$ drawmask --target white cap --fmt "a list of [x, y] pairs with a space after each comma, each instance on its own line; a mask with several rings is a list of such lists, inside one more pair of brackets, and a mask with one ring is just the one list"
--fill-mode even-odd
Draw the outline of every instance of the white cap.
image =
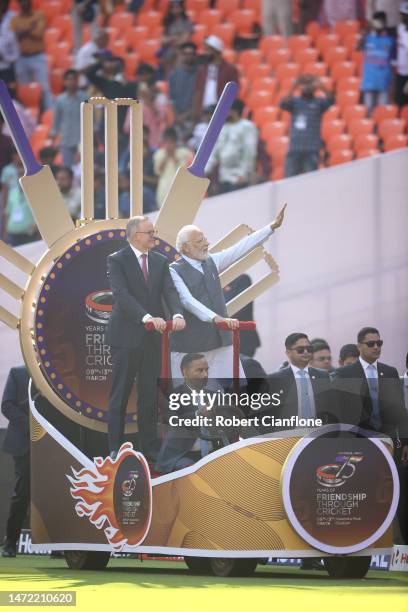
[[401, 3], [400, 9], [400, 13], [405, 14], [403, 15], [408, 15], [408, 1], [405, 1]]
[[204, 44], [221, 53], [224, 49], [224, 45], [222, 40], [216, 36], [214, 35], [210, 35], [204, 40]]

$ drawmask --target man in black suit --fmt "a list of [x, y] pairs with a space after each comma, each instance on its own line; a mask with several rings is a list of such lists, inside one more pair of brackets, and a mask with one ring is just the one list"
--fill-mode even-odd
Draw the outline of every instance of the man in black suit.
[[28, 393], [29, 375], [25, 366], [11, 368], [6, 382], [1, 405], [1, 411], [9, 422], [2, 450], [13, 457], [16, 478], [14, 491], [12, 496], [6, 530], [6, 535], [2, 557], [15, 557], [19, 538], [23, 523], [26, 517], [30, 500], [30, 447], [29, 424], [29, 408]]
[[[164, 332], [166, 325], [164, 318], [163, 298], [173, 320], [173, 331], [184, 330], [185, 324], [180, 301], [169, 272], [168, 260], [165, 256], [151, 251], [155, 241], [155, 231], [151, 222], [146, 217], [138, 216], [130, 219], [126, 227], [128, 246], [109, 256], [107, 262], [108, 276], [114, 299], [114, 305], [107, 329], [106, 340], [111, 348], [113, 370], [111, 391], [109, 401], [108, 432], [110, 455], [114, 459], [123, 440], [126, 408], [134, 381], [137, 374], [139, 446], [148, 459], [155, 459], [157, 450], [156, 413], [157, 381], [160, 372], [161, 344], [160, 333]], [[147, 332], [143, 326], [148, 321], [152, 323], [155, 331]]]
[[308, 337], [305, 333], [296, 333], [289, 334], [285, 341], [286, 354], [289, 361], [289, 365], [268, 376], [269, 393], [279, 393], [281, 402], [280, 406], [272, 412], [276, 418], [289, 418], [294, 415], [303, 418], [321, 418], [324, 423], [328, 422], [331, 413], [330, 400], [331, 393], [330, 386], [330, 377], [327, 371], [309, 366], [312, 354], [312, 347]]
[[406, 494], [404, 484], [408, 460], [408, 413], [405, 409], [402, 384], [396, 369], [379, 361], [383, 342], [377, 329], [373, 327], [364, 327], [359, 332], [357, 338], [357, 345], [360, 355], [355, 363], [338, 369], [333, 378], [333, 386], [335, 398], [336, 408], [342, 422], [356, 425], [364, 429], [385, 433], [394, 440], [394, 457], [399, 473], [401, 484], [401, 491], [398, 515], [403, 538], [407, 542]]

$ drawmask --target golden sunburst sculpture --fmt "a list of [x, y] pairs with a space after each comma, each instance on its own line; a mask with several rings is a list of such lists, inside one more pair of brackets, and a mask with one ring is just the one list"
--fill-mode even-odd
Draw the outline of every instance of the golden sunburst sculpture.
[[[130, 116], [130, 216], [141, 215], [143, 210], [143, 127], [142, 104], [132, 99], [91, 98], [81, 105], [81, 218], [74, 224], [49, 167], [37, 163], [4, 82], [0, 81], [0, 101], [3, 114], [25, 168], [25, 175], [20, 182], [48, 250], [35, 265], [1, 240], [0, 255], [28, 276], [24, 288], [0, 274], [0, 287], [21, 304], [19, 318], [0, 306], [0, 320], [19, 332], [22, 353], [36, 387], [60, 411], [75, 422], [94, 430], [106, 432], [111, 369], [109, 348], [104, 342], [104, 331], [112, 306], [112, 296], [106, 276], [106, 256], [124, 246], [126, 219], [119, 219], [118, 200], [118, 138], [117, 121], [118, 105], [128, 105]], [[182, 226], [193, 222], [209, 185], [204, 169], [237, 92], [236, 83], [227, 83], [202, 142], [190, 166], [179, 168], [155, 222], [158, 235], [154, 248], [172, 260], [178, 257], [175, 247], [176, 235]], [[228, 312], [231, 316], [265, 291], [279, 279], [278, 268], [270, 254], [262, 247], [258, 247], [219, 275], [223, 287], [261, 259], [267, 263], [268, 271], [260, 280], [227, 303]], [[95, 106], [104, 106], [105, 128], [106, 219], [94, 220], [94, 205], [93, 114]], [[232, 245], [253, 230], [241, 223], [210, 248], [213, 252]], [[128, 402], [126, 432], [137, 431], [134, 395]]]

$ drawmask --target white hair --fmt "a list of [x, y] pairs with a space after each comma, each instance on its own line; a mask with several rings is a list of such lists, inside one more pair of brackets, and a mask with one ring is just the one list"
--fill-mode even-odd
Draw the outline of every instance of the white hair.
[[182, 251], [182, 248], [185, 243], [189, 241], [191, 233], [194, 231], [201, 231], [197, 226], [193, 225], [186, 225], [180, 229], [177, 235], [176, 242], [176, 249], [181, 255]]
[[126, 236], [128, 240], [129, 240], [138, 229], [141, 222], [150, 220], [147, 217], [143, 216], [135, 216], [131, 218], [130, 218], [126, 226]]

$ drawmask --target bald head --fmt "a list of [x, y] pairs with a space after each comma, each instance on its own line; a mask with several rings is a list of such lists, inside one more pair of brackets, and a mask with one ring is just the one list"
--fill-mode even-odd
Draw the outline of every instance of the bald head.
[[208, 248], [209, 244], [201, 229], [194, 225], [188, 225], [181, 228], [177, 236], [176, 243], [176, 248], [179, 253], [186, 256], [199, 261], [204, 261], [208, 256]]

